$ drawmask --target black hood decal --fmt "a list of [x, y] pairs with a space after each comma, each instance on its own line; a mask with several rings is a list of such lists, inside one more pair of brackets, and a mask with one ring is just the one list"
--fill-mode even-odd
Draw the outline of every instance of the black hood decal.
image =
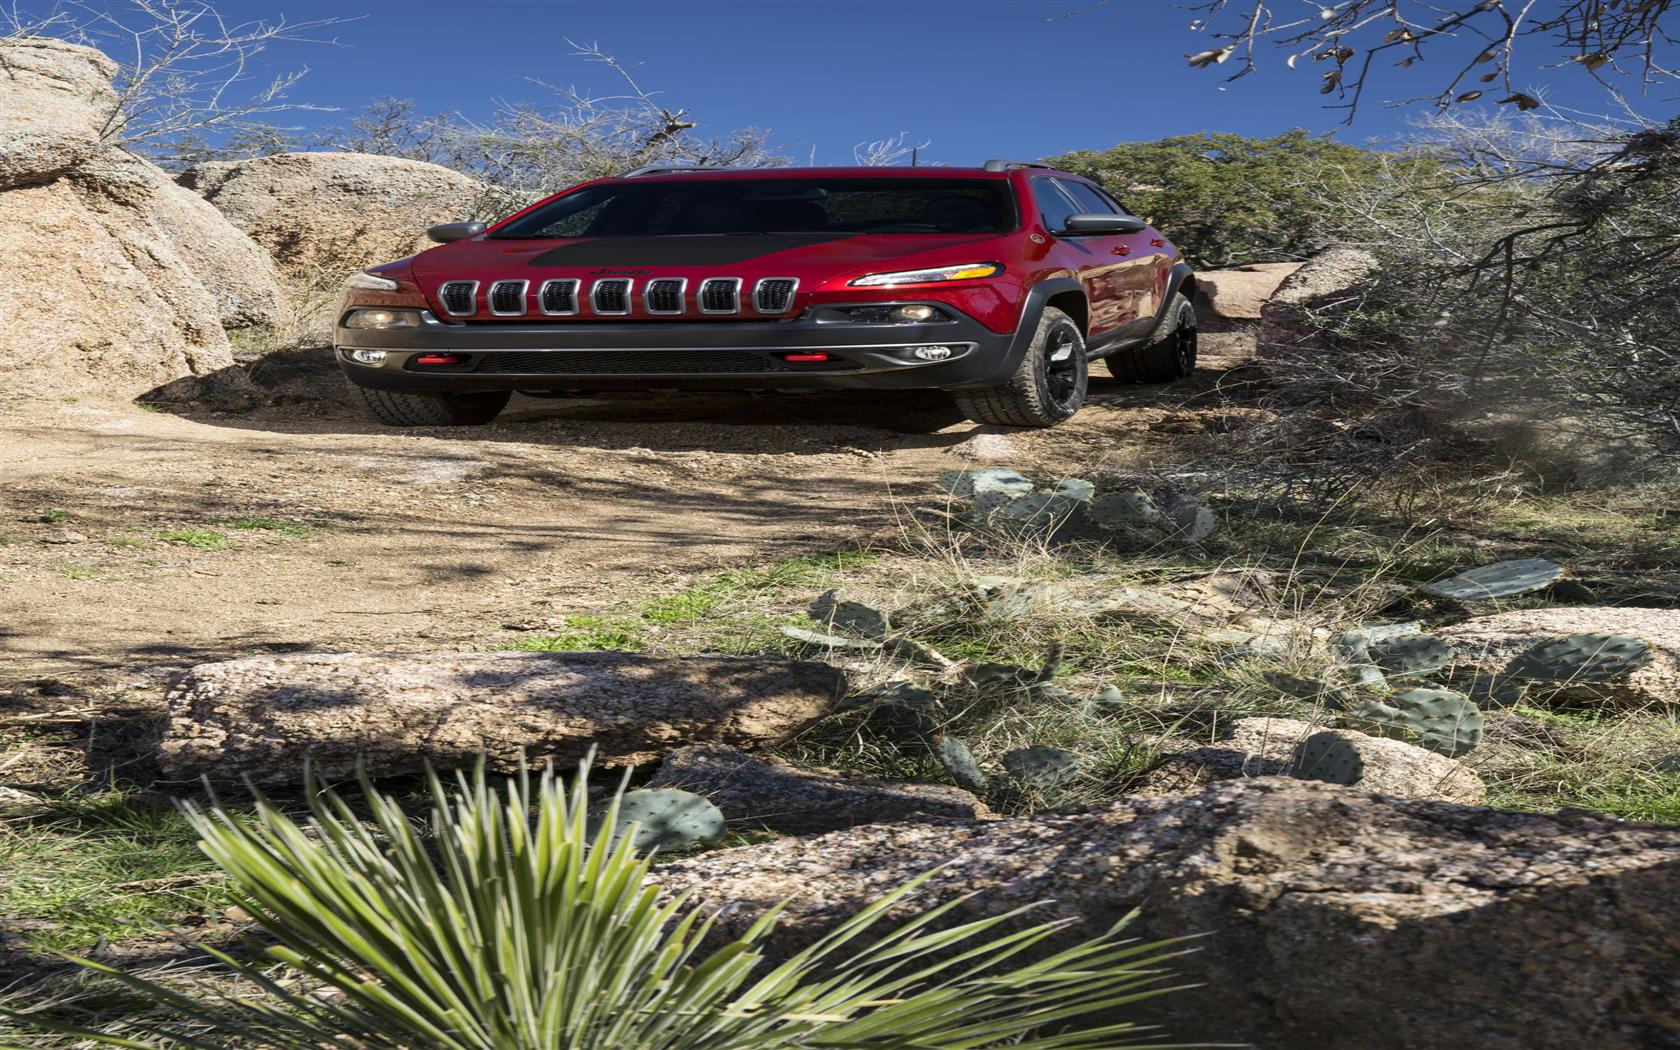
[[689, 266], [702, 267], [732, 264], [765, 255], [855, 237], [855, 233], [816, 233], [623, 237], [597, 238], [561, 246], [535, 256], [528, 261], [532, 267], [559, 266], [640, 267], [655, 266]]

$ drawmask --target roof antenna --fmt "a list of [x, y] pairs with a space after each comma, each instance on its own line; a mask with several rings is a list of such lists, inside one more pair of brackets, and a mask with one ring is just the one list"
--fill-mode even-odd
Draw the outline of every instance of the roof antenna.
[[913, 147], [912, 150], [911, 162], [910, 166], [914, 167], [917, 166], [918, 162], [919, 147]]

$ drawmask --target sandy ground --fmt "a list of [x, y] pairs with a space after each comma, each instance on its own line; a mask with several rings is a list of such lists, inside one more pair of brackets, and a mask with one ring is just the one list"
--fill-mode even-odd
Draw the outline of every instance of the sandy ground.
[[[518, 398], [492, 427], [395, 431], [366, 422], [319, 351], [254, 368], [261, 403], [229, 412], [199, 405], [176, 415], [87, 398], [38, 401], [0, 397], [0, 684], [106, 669], [135, 669], [286, 649], [356, 650], [478, 647], [506, 640], [508, 628], [611, 607], [712, 569], [834, 549], [894, 531], [894, 495], [923, 497], [940, 471], [986, 463], [1061, 474], [1142, 465], [1165, 453], [1172, 411], [1199, 403], [1243, 356], [1242, 333], [1204, 335], [1203, 367], [1194, 379], [1168, 388], [1137, 388], [1094, 376], [1089, 404], [1072, 423], [1048, 431], [986, 430], [961, 419], [941, 394], [673, 395], [561, 401]], [[164, 536], [183, 529], [222, 533], [232, 546], [205, 550]], [[229, 526], [252, 517], [308, 526], [306, 535]]]

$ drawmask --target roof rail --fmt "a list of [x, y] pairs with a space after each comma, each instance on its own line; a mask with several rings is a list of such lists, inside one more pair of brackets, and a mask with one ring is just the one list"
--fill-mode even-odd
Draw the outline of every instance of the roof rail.
[[1000, 159], [992, 159], [986, 161], [983, 166], [983, 170], [989, 172], [1001, 172], [1013, 168], [1036, 168], [1054, 170], [1052, 165], [1039, 162], [1035, 162]]
[[629, 178], [660, 174], [695, 171], [721, 171], [736, 170], [720, 166], [711, 166], [693, 162], [675, 162], [673, 163], [653, 164], [641, 166], [622, 174], [619, 178]]

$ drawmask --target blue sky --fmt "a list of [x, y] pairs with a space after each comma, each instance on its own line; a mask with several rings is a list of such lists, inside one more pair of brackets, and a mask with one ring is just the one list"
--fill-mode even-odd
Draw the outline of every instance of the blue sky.
[[[581, 4], [550, 0], [231, 0], [220, 5], [231, 17], [353, 20], [317, 32], [337, 37], [339, 46], [288, 42], [265, 54], [266, 73], [310, 66], [294, 100], [354, 110], [378, 95], [414, 98], [425, 111], [457, 108], [474, 117], [490, 114], [495, 98], [540, 97], [527, 77], [609, 93], [619, 88], [611, 71], [570, 55], [565, 38], [595, 42], [624, 61], [668, 104], [688, 109], [713, 134], [745, 126], [766, 127], [791, 154], [823, 163], [850, 163], [854, 143], [899, 133], [931, 141], [926, 161], [963, 164], [998, 155], [1025, 158], [1206, 129], [1265, 136], [1297, 126], [1331, 131], [1354, 144], [1391, 137], [1426, 109], [1385, 107], [1384, 100], [1433, 91], [1446, 76], [1444, 58], [1384, 78], [1349, 128], [1317, 93], [1319, 69], [1290, 70], [1270, 52], [1262, 74], [1222, 86], [1223, 70], [1190, 70], [1184, 57], [1212, 43], [1189, 28], [1194, 13], [1172, 0], [1119, 0], [1072, 16], [1090, 0], [752, 0], [745, 2], [602, 0]], [[1541, 48], [1530, 47], [1534, 66], [1519, 76], [1521, 86], [1546, 86], [1552, 101], [1599, 111], [1602, 97], [1579, 66], [1541, 71]], [[348, 114], [287, 115], [287, 123], [328, 125]]]

